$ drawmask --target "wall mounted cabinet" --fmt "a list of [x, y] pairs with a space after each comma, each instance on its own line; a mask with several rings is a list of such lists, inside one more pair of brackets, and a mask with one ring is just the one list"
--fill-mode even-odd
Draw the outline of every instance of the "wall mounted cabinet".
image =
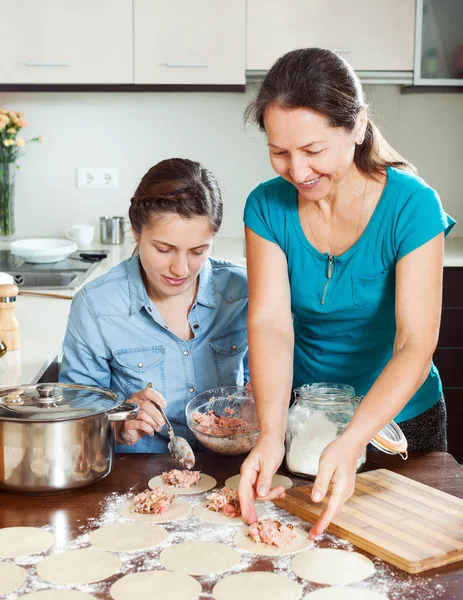
[[413, 66], [415, 15], [415, 0], [343, 0], [288, 0], [284, 3], [278, 0], [247, 0], [247, 70], [252, 71], [266, 71], [280, 55], [292, 49], [311, 46], [318, 46], [333, 50], [348, 60], [357, 71], [412, 72]]
[[0, 83], [15, 84], [124, 84], [133, 82], [133, 41], [132, 0], [97, 0], [83, 0], [68, 2], [60, 0], [18, 0], [12, 1], [0, 0]]
[[416, 40], [414, 78], [414, 85], [437, 86], [463, 86], [463, 0], [417, 0]]
[[134, 0], [134, 60], [134, 84], [180, 84], [245, 85], [245, 0], [235, 0], [231, 2], [223, 0], [172, 0]]

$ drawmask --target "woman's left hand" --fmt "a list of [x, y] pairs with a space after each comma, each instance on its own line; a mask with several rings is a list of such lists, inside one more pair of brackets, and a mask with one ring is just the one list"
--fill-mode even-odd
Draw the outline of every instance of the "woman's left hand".
[[332, 487], [326, 508], [321, 514], [318, 520], [313, 526], [309, 533], [309, 538], [312, 539], [321, 534], [340, 511], [345, 503], [352, 495], [354, 491], [357, 462], [361, 451], [353, 447], [350, 441], [344, 439], [342, 435], [327, 446], [320, 457], [318, 473], [314, 483], [311, 496], [313, 502], [320, 503], [326, 495], [331, 482]]

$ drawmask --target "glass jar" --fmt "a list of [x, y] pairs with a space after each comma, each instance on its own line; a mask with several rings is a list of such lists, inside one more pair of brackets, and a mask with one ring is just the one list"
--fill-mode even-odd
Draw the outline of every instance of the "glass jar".
[[[362, 398], [355, 395], [354, 387], [345, 384], [315, 383], [301, 386], [294, 391], [295, 401], [289, 410], [286, 438], [286, 466], [291, 473], [304, 477], [315, 478], [318, 472], [319, 459], [325, 447], [342, 434], [348, 425]], [[407, 458], [407, 442], [400, 428], [392, 420], [371, 442], [379, 449], [390, 454], [400, 453], [403, 459]], [[363, 467], [366, 461], [366, 446], [357, 460], [357, 472]]]

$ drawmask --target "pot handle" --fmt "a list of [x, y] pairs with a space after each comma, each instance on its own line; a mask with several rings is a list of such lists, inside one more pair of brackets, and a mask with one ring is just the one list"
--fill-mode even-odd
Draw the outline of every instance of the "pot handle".
[[124, 403], [119, 406], [107, 412], [106, 414], [110, 422], [117, 422], [135, 419], [137, 417], [139, 410], [139, 406], [134, 403]]

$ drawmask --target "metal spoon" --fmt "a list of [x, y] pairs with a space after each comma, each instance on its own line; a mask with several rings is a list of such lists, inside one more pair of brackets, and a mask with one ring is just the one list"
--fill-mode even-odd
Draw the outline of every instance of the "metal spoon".
[[[155, 405], [161, 413], [168, 428], [168, 433], [170, 440], [168, 447], [170, 453], [175, 460], [184, 468], [191, 470], [195, 464], [195, 457], [192, 449], [188, 442], [182, 437], [175, 435], [172, 427], [163, 409], [159, 405]], [[154, 389], [152, 383], [148, 382], [147, 388]]]

